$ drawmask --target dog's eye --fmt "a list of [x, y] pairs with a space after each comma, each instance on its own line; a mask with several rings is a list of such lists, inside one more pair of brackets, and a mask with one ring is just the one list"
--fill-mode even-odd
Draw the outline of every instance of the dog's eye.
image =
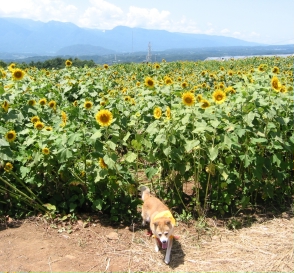
[[164, 233], [166, 237], [168, 234], [168, 232], [167, 232]]
[[157, 235], [160, 237], [163, 235], [160, 233]]

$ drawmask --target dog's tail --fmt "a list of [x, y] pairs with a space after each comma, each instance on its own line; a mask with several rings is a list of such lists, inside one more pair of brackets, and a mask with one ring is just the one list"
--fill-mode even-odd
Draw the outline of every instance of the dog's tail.
[[141, 190], [142, 196], [142, 200], [144, 201], [148, 198], [150, 197], [150, 189], [146, 186], [143, 185], [139, 187], [140, 192]]

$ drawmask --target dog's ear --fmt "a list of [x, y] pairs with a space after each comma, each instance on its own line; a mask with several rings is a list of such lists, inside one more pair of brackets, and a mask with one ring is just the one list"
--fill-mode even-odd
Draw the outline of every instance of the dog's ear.
[[165, 223], [165, 225], [171, 225], [171, 221], [170, 220], [166, 220]]

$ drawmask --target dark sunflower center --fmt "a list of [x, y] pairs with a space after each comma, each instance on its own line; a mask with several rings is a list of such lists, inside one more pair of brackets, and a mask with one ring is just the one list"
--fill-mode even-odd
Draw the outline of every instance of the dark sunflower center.
[[109, 120], [109, 116], [104, 114], [105, 115], [101, 115], [100, 120], [104, 123], [108, 122]]
[[21, 78], [22, 77], [22, 73], [20, 71], [16, 71], [18, 72], [15, 72], [14, 76], [17, 78]]
[[185, 99], [186, 103], [192, 103], [192, 99], [190, 97], [186, 97]]

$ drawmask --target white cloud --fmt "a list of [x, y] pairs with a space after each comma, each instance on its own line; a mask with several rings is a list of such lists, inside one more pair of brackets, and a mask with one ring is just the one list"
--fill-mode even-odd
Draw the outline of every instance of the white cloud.
[[212, 28], [207, 29], [209, 30], [204, 31], [204, 33], [210, 35], [215, 34], [215, 29], [211, 27]]
[[30, 13], [32, 13], [34, 5], [34, 1], [30, 0], [26, 1], [20, 0], [16, 0], [14, 1], [5, 1], [5, 3], [1, 3], [0, 8], [0, 15], [5, 16], [11, 16], [25, 14], [29, 12]]
[[224, 29], [220, 31], [222, 34], [226, 34], [230, 32], [230, 30], [226, 29]]
[[260, 34], [253, 31], [253, 32], [250, 33], [250, 36], [253, 37], [260, 37]]
[[114, 5], [103, 0], [89, 0], [92, 5], [92, 6], [86, 9], [80, 17], [78, 21], [78, 25], [82, 27], [95, 28], [106, 29], [110, 29], [120, 24], [123, 18], [123, 10], [120, 8]]
[[7, 17], [29, 18], [30, 19], [44, 21], [56, 20], [61, 21], [72, 21], [75, 17], [78, 10], [74, 5], [67, 5], [61, 0], [25, 0], [27, 1], [21, 0], [15, 0], [11, 1], [6, 1], [5, 4], [0, 4], [0, 16]]
[[204, 23], [201, 30], [195, 19], [184, 16], [178, 20], [173, 20], [170, 11], [166, 10], [160, 10], [156, 8], [143, 8], [132, 5], [126, 11], [118, 6], [103, 0], [89, 0], [86, 5], [80, 6], [75, 6], [74, 3], [68, 4], [63, 0], [14, 0], [12, 1], [2, 1], [6, 3], [0, 5], [0, 17], [10, 17], [29, 18], [46, 22], [52, 20], [72, 22], [81, 27], [94, 28], [105, 30], [113, 28], [120, 25], [131, 27], [139, 27], [149, 29], [159, 29], [173, 32], [192, 33], [201, 33], [211, 35], [228, 35], [236, 38], [248, 40], [255, 40], [261, 37], [259, 33], [253, 31], [247, 35], [242, 34], [238, 31], [233, 32], [226, 28], [219, 29], [210, 22]]
[[140, 27], [155, 28], [159, 27], [160, 28], [166, 27], [170, 25], [170, 21], [168, 17], [170, 16], [170, 12], [164, 10], [160, 12], [159, 10], [154, 8], [150, 9], [136, 7], [134, 6], [130, 6], [129, 9], [129, 13], [128, 11], [127, 16], [125, 19], [125, 25], [131, 27]]

